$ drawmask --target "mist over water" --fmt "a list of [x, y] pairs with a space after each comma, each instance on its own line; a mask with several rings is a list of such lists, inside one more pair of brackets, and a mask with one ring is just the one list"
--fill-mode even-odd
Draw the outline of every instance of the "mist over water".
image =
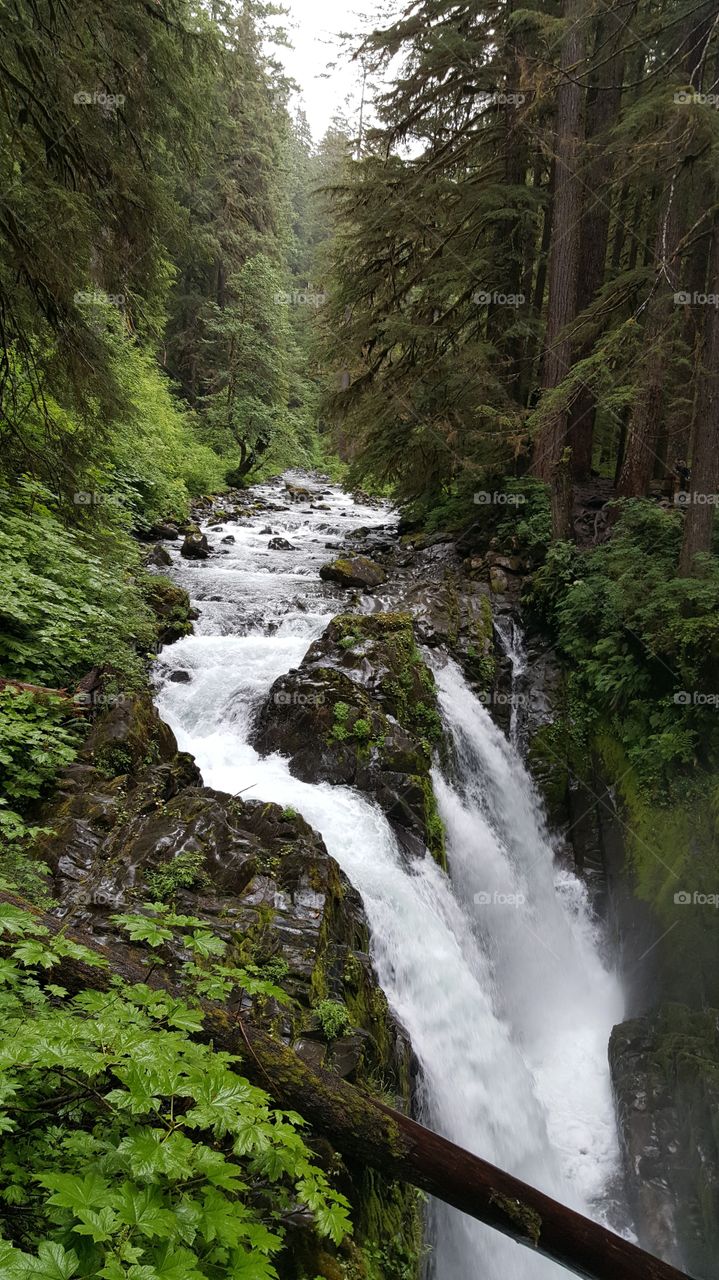
[[[623, 1017], [619, 983], [603, 962], [601, 940], [582, 882], [556, 863], [537, 798], [520, 758], [471, 691], [455, 663], [433, 661], [452, 760], [446, 774], [435, 768], [433, 781], [447, 833], [450, 880], [430, 857], [407, 861], [380, 809], [351, 788], [300, 782], [279, 754], [261, 759], [247, 741], [254, 711], [277, 677], [296, 665], [333, 615], [344, 608], [344, 598], [319, 581], [318, 567], [333, 555], [324, 545], [355, 527], [387, 522], [388, 516], [333, 490], [323, 500], [331, 511], [311, 510], [308, 502], [209, 534], [213, 542], [232, 532], [236, 540], [226, 556], [201, 563], [184, 563], [173, 549], [173, 572], [202, 611], [195, 633], [164, 651], [157, 663], [158, 708], [175, 731], [180, 747], [195, 755], [207, 786], [294, 807], [321, 833], [330, 852], [362, 895], [371, 930], [373, 963], [391, 1006], [409, 1033], [422, 1073], [420, 1105], [426, 1124], [584, 1213], [603, 1219], [619, 1159], [607, 1060], [610, 1028]], [[566, 1272], [452, 1210], [434, 1204], [430, 1210], [431, 1255], [427, 1271], [433, 1280], [543, 1280]], [[297, 547], [296, 551], [269, 551], [267, 525]], [[168, 677], [177, 667], [190, 673], [190, 683], [172, 683]], [[283, 491], [269, 485], [258, 492], [276, 501]]]

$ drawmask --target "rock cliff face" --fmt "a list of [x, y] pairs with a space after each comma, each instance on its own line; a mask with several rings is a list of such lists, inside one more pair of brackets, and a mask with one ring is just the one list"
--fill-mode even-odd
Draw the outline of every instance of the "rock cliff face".
[[[97, 722], [79, 759], [65, 771], [57, 795], [42, 820], [54, 833], [45, 837], [37, 851], [51, 867], [54, 893], [65, 918], [105, 943], [127, 946], [111, 917], [144, 901], [174, 900], [179, 910], [202, 918], [228, 945], [232, 960], [280, 984], [291, 998], [289, 1005], [240, 993], [242, 1010], [289, 1044], [309, 1065], [322, 1066], [408, 1111], [411, 1094], [412, 1058], [407, 1038], [390, 1013], [370, 962], [368, 928], [360, 899], [316, 834], [299, 815], [271, 804], [243, 800], [205, 788], [192, 757], [178, 751], [172, 731], [158, 719], [148, 695], [123, 702]], [[410, 1276], [419, 1256], [420, 1204], [413, 1190], [387, 1183], [363, 1169], [346, 1167], [325, 1143], [317, 1146], [353, 1203], [356, 1239], [337, 1260], [321, 1250], [309, 1226], [291, 1228], [283, 1280], [304, 1276], [390, 1278]], [[367, 1262], [374, 1250], [385, 1250], [388, 1270], [377, 1273]]]
[[719, 1219], [716, 1212], [719, 1194], [719, 1019], [714, 1011], [693, 1012], [681, 1005], [664, 1005], [659, 1009], [615, 1028], [609, 1049], [631, 1197], [641, 1243], [696, 1277], [715, 1277], [719, 1263]]

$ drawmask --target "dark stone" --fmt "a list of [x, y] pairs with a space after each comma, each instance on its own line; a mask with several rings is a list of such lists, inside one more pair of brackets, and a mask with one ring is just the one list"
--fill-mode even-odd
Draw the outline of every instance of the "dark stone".
[[297, 550], [298, 548], [282, 537], [273, 537], [268, 544], [268, 549], [288, 551], [289, 550]]
[[385, 811], [406, 853], [421, 856], [428, 847], [441, 863], [444, 858], [443, 834], [430, 783], [431, 743], [441, 739], [441, 725], [436, 709], [434, 682], [415, 645], [410, 616], [397, 614], [347, 615], [338, 616], [310, 648], [300, 668], [278, 678], [258, 713], [252, 742], [261, 753], [279, 752], [290, 757], [292, 773], [306, 781], [352, 785], [371, 793]]
[[493, 551], [488, 551], [484, 559], [488, 567], [495, 567], [501, 570], [505, 573], [514, 574], [520, 573], [526, 570], [527, 566], [526, 561], [517, 555], [506, 555]]
[[176, 540], [179, 538], [179, 534], [178, 527], [171, 523], [161, 522], [153, 526], [149, 532], [150, 536], [155, 539]]
[[[123, 719], [109, 715], [90, 737], [79, 760], [62, 772], [56, 797], [42, 816], [46, 832], [36, 849], [53, 871], [55, 895], [68, 922], [121, 950], [129, 943], [111, 917], [121, 908], [136, 908], [158, 891], [152, 877], [170, 875], [182, 859], [172, 895], [180, 911], [197, 916], [231, 945], [236, 963], [260, 965], [283, 960], [287, 973], [278, 980], [294, 1001], [286, 1007], [270, 999], [244, 999], [243, 1008], [255, 1022], [274, 1031], [312, 1063], [328, 1065], [328, 1042], [314, 1008], [325, 997], [344, 1003], [352, 1029], [333, 1048], [339, 1071], [357, 1081], [378, 1074], [392, 1083], [404, 1105], [408, 1106], [410, 1057], [407, 1039], [393, 1020], [367, 955], [369, 934], [360, 898], [325, 848], [324, 843], [300, 815], [273, 804], [232, 797], [203, 786], [193, 758], [174, 749], [174, 736], [142, 698]], [[108, 777], [106, 747], [131, 746], [119, 775]], [[184, 956], [170, 943], [156, 958], [173, 968]]]
[[387, 580], [387, 575], [384, 569], [366, 556], [359, 555], [351, 557], [338, 559], [323, 566], [320, 570], [320, 576], [322, 580], [335, 582], [344, 587], [369, 589], [379, 586]]
[[83, 747], [82, 758], [112, 776], [137, 770], [152, 763], [171, 760], [177, 755], [177, 743], [171, 729], [159, 716], [148, 693], [123, 698], [95, 723]]
[[153, 575], [144, 588], [144, 594], [158, 621], [158, 640], [161, 645], [169, 644], [192, 632], [192, 621], [198, 617], [198, 611], [191, 608], [190, 600], [186, 591], [165, 577]]
[[191, 559], [204, 559], [208, 558], [210, 551], [207, 536], [198, 531], [189, 533], [185, 537], [181, 550], [181, 555], [186, 558]]
[[233, 535], [227, 535], [220, 540], [223, 545], [228, 544], [235, 544], [236, 540]]
[[185, 670], [179, 669], [172, 672], [169, 677], [170, 682], [179, 683], [191, 683], [191, 676], [189, 672]]
[[147, 558], [147, 564], [152, 565], [156, 567], [161, 568], [171, 565], [172, 559], [168, 551], [161, 543], [157, 543]]

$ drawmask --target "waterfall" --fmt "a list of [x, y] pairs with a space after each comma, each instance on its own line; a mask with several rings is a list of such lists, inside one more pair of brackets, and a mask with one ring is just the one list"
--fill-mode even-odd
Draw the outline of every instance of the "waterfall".
[[528, 668], [528, 660], [522, 631], [511, 614], [495, 618], [494, 626], [500, 645], [509, 663], [511, 690], [509, 695], [510, 705], [509, 738], [512, 745], [520, 747], [520, 736], [521, 712], [526, 702], [525, 676]]
[[[519, 757], [471, 692], [454, 662], [436, 664], [437, 687], [453, 760], [446, 774], [436, 767], [433, 780], [447, 833], [451, 880], [429, 856], [407, 862], [383, 814], [369, 799], [349, 788], [298, 781], [281, 755], [260, 758], [247, 740], [254, 710], [277, 676], [296, 665], [342, 603], [318, 578], [328, 526], [334, 534], [388, 518], [334, 490], [324, 497], [329, 517], [307, 503], [271, 516], [272, 531], [291, 539], [296, 551], [269, 551], [264, 516], [222, 527], [237, 539], [227, 555], [198, 565], [181, 562], [175, 551], [173, 571], [202, 610], [196, 633], [165, 650], [157, 664], [158, 706], [183, 748], [195, 756], [207, 785], [226, 792], [293, 806], [321, 833], [329, 851], [362, 895], [371, 931], [373, 961], [390, 1005], [409, 1033], [421, 1070], [421, 1107], [427, 1125], [581, 1211], [603, 1217], [618, 1155], [607, 1062], [608, 1032], [622, 1014], [619, 985], [601, 959], [601, 942], [582, 883], [569, 871], [556, 866], [539, 804]], [[432, 1205], [430, 1216], [432, 1251], [427, 1270], [434, 1280], [536, 1280], [565, 1273], [452, 1210]], [[168, 679], [175, 667], [190, 674], [186, 684]], [[277, 498], [278, 490], [270, 486], [258, 492]]]

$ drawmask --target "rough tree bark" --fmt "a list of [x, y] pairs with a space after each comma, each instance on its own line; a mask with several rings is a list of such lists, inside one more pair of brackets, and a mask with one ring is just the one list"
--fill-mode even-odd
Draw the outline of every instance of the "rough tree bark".
[[[506, 51], [506, 100], [498, 114], [502, 123], [501, 148], [505, 187], [510, 193], [510, 201], [518, 190], [524, 191], [527, 171], [528, 157], [526, 129], [522, 126], [519, 105], [515, 99], [519, 91], [520, 69], [518, 53], [514, 43], [515, 37], [508, 38], [506, 31], [503, 38]], [[507, 383], [513, 394], [517, 396], [521, 373], [523, 340], [517, 329], [517, 317], [526, 306], [526, 301], [517, 307], [499, 306], [490, 307], [488, 319], [488, 333], [506, 362]], [[507, 263], [507, 277], [502, 283], [502, 293], [518, 296], [522, 290], [523, 254], [523, 210], [519, 205], [513, 217], [502, 222], [497, 232], [497, 254]], [[518, 0], [507, 0], [505, 24], [510, 22]]]
[[[592, 302], [604, 282], [611, 209], [610, 183], [613, 163], [606, 136], [617, 116], [621, 104], [624, 61], [621, 40], [626, 30], [626, 19], [617, 8], [600, 13], [594, 47], [601, 53], [608, 45], [610, 56], [602, 55], [603, 66], [594, 74], [602, 81], [588, 90], [586, 132], [590, 160], [583, 177], [585, 199], [580, 231], [580, 245], [576, 308], [578, 315]], [[568, 436], [572, 452], [571, 459], [572, 475], [577, 481], [589, 478], [591, 471], [596, 400], [592, 389], [585, 387], [569, 411]], [[577, 351], [577, 358], [585, 357], [591, 347]]]
[[[689, 497], [686, 511], [679, 565], [680, 576], [692, 576], [696, 571], [696, 556], [711, 550], [717, 494], [719, 487], [719, 308], [707, 305], [700, 364], [693, 438], [692, 468]], [[712, 237], [710, 281], [710, 291], [719, 295], [719, 215], [715, 215]]]
[[[388, 1176], [416, 1186], [589, 1280], [683, 1280], [680, 1272], [627, 1241], [402, 1115], [360, 1093], [357, 1089], [329, 1073], [313, 1071], [286, 1046], [222, 1006], [205, 1001], [203, 1008], [204, 1025], [200, 1037], [222, 1050], [242, 1057], [242, 1072], [271, 1095], [278, 1105], [296, 1110], [348, 1158], [365, 1163]], [[71, 993], [86, 989], [109, 990], [112, 977], [118, 975], [128, 983], [143, 982], [177, 992], [163, 971], [148, 970], [130, 960], [126, 948], [101, 947], [92, 939], [68, 930], [61, 920], [43, 913], [13, 895], [0, 892], [0, 900], [32, 911], [52, 933], [60, 931], [105, 956], [109, 967], [98, 969], [67, 957], [52, 969], [53, 978]]]
[[[565, 0], [563, 14], [567, 24], [561, 52], [561, 80], [557, 91], [556, 166], [548, 275], [549, 293], [542, 370], [542, 390], [551, 393], [563, 380], [571, 367], [572, 341], [567, 328], [576, 315], [577, 279], [580, 233], [581, 189], [577, 171], [582, 130], [583, 89], [575, 75], [584, 58], [584, 21], [587, 0]], [[566, 442], [567, 414], [566, 410], [554, 412], [546, 423], [537, 441], [533, 469], [536, 476], [551, 483]]]
[[642, 375], [641, 391], [637, 397], [628, 428], [624, 455], [617, 486], [619, 495], [625, 497], [641, 497], [648, 492], [653, 474], [665, 386], [666, 355], [664, 335], [670, 324], [674, 307], [673, 297], [663, 272], [671, 272], [680, 233], [679, 196], [674, 183], [669, 186], [668, 202], [656, 233], [655, 259], [659, 276], [654, 293], [649, 302], [643, 340], [646, 355]]
[[[641, 387], [629, 424], [625, 453], [618, 484], [619, 497], [641, 497], [648, 493], [654, 472], [662, 414], [666, 366], [665, 334], [670, 324], [674, 307], [673, 292], [667, 280], [673, 280], [685, 212], [681, 204], [680, 177], [690, 158], [684, 156], [675, 168], [669, 186], [665, 211], [659, 222], [654, 252], [658, 278], [656, 287], [648, 305], [644, 335], [645, 361]], [[683, 63], [689, 83], [699, 89], [701, 85], [706, 41], [716, 13], [716, 0], [708, 0], [687, 25], [683, 45], [687, 50]], [[678, 143], [682, 127], [678, 117], [669, 133], [669, 143]], [[673, 287], [680, 290], [681, 284], [677, 279]]]

